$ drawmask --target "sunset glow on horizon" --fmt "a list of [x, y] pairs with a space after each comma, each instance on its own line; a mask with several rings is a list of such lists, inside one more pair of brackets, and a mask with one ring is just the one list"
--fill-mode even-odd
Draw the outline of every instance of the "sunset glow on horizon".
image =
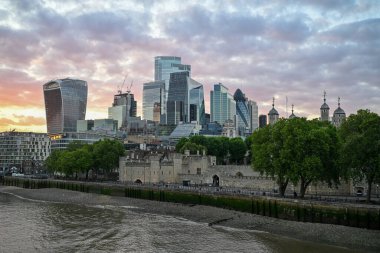
[[348, 116], [360, 109], [367, 109], [380, 114], [380, 3], [375, 1], [292, 1], [286, 4], [282, 1], [204, 1], [200, 2], [158, 1], [52, 1], [5, 0], [0, 2], [0, 132], [15, 129], [19, 131], [46, 132], [45, 110], [42, 85], [50, 80], [70, 77], [86, 80], [89, 86], [86, 119], [107, 118], [107, 110], [112, 104], [114, 94], [127, 75], [125, 88], [133, 82], [131, 90], [138, 103], [138, 115], [141, 116], [143, 82], [154, 81], [154, 57], [162, 55], [180, 56], [182, 63], [192, 65], [191, 77], [205, 86], [206, 112], [209, 112], [209, 96], [214, 84], [220, 82], [227, 86], [232, 94], [239, 87], [248, 98], [257, 102], [259, 107], [259, 114], [267, 114], [272, 105], [272, 97], [276, 98], [276, 108], [282, 117], [286, 117], [286, 97], [288, 101], [288, 114], [293, 103], [295, 115], [311, 118], [320, 117], [319, 109], [323, 101], [323, 90], [327, 91], [327, 103], [330, 107], [330, 117], [337, 107], [338, 97], [341, 97], [341, 106]]

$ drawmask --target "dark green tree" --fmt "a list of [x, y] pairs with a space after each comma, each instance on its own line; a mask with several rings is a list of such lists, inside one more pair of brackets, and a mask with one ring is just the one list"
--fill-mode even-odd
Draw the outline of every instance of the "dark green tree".
[[235, 138], [233, 138], [229, 140], [229, 146], [230, 162], [232, 163], [241, 164], [245, 156], [247, 149], [246, 145], [243, 140], [239, 137]]
[[59, 163], [58, 165], [58, 160], [62, 151], [58, 150], [55, 150], [51, 152], [51, 153], [48, 157], [44, 162], [44, 166], [48, 172], [53, 173], [57, 171], [58, 171]]
[[101, 140], [94, 143], [93, 151], [94, 163], [94, 168], [98, 170], [102, 169], [106, 175], [113, 170], [119, 166], [119, 157], [124, 155], [125, 151], [122, 143], [116, 140], [104, 139], [106, 140]]
[[367, 110], [360, 110], [354, 115], [350, 115], [345, 122], [344, 121], [339, 130], [339, 135], [342, 140], [341, 159], [342, 166], [347, 169], [348, 176], [354, 180], [354, 182], [365, 180], [367, 184], [367, 202], [371, 201], [372, 184], [380, 181], [380, 116]]
[[279, 188], [279, 193], [281, 197], [283, 197], [289, 182], [290, 161], [286, 158], [285, 143], [285, 137], [283, 134], [287, 121], [285, 120], [280, 120], [274, 125], [269, 125], [254, 132], [252, 136], [252, 143], [251, 147], [252, 151], [252, 157], [251, 166], [257, 171], [273, 178], [276, 182]]
[[183, 153], [186, 151], [184, 150], [189, 150], [190, 152], [190, 154], [197, 154], [199, 152], [200, 154], [204, 153], [202, 152], [207, 150], [206, 149], [204, 146], [193, 143], [189, 141], [190, 142], [185, 143], [181, 149], [180, 152]]
[[177, 153], [181, 152], [182, 147], [188, 142], [189, 142], [189, 139], [184, 137], [180, 139], [177, 143], [175, 147], [175, 149]]

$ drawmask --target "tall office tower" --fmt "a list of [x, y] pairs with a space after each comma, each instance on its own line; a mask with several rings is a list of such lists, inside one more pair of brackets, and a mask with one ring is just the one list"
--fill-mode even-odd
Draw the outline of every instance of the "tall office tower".
[[243, 92], [239, 89], [238, 88], [234, 94], [234, 99], [236, 103], [237, 126], [238, 133], [240, 136], [244, 136], [248, 134], [249, 134], [251, 126], [250, 112], [249, 107], [248, 100]]
[[[161, 107], [161, 100], [162, 102], [163, 97], [162, 97], [165, 90], [165, 82], [163, 81], [156, 81], [154, 82], [144, 83], [143, 86], [143, 119], [150, 120], [154, 120], [154, 110]], [[157, 103], [160, 106], [160, 107], [157, 107]]]
[[321, 116], [320, 120], [323, 121], [329, 121], [329, 109], [330, 109], [328, 105], [326, 103], [326, 91], [324, 91], [324, 102], [321, 107], [320, 110]]
[[259, 118], [259, 128], [262, 128], [266, 126], [267, 124], [267, 116], [265, 115], [260, 115]]
[[250, 132], [252, 133], [259, 127], [259, 123], [258, 108], [257, 104], [255, 101], [249, 100], [248, 103], [249, 112], [250, 116]]
[[196, 121], [199, 124], [204, 124], [205, 120], [204, 95], [203, 89], [203, 85], [197, 82], [189, 77], [189, 72], [185, 71], [186, 72], [178, 72], [170, 74], [170, 87], [168, 95], [167, 108], [167, 124], [175, 125], [181, 122], [187, 123]]
[[271, 125], [275, 124], [278, 120], [279, 118], [279, 114], [275, 108], [274, 107], [275, 98], [273, 96], [273, 101], [272, 108], [269, 112], [268, 114], [269, 120], [269, 124]]
[[47, 126], [47, 130], [48, 134], [68, 132], [76, 132], [77, 120], [81, 120], [85, 119], [87, 100], [88, 87], [86, 81], [67, 78], [65, 79], [59, 79], [50, 81], [43, 85], [44, 96]]
[[136, 117], [137, 109], [137, 103], [134, 99], [134, 95], [128, 92], [126, 93], [121, 93], [114, 95], [114, 101], [111, 108], [110, 106], [108, 109], [108, 119], [113, 119], [118, 121], [118, 128], [127, 128], [127, 123], [130, 117]]
[[191, 74], [191, 66], [189, 65], [181, 64], [181, 58], [174, 56], [158, 56], [154, 58], [155, 62], [155, 81], [165, 81], [165, 91], [163, 92], [161, 104], [161, 123], [166, 124], [167, 118], [166, 114], [167, 112], [167, 102], [169, 89], [170, 75], [172, 73], [187, 71]]
[[223, 125], [226, 120], [234, 120], [234, 116], [236, 113], [236, 103], [234, 100], [232, 95], [228, 92], [228, 88], [223, 85], [220, 83], [214, 85], [214, 90], [210, 92], [210, 106], [211, 122], [218, 122], [218, 123]]

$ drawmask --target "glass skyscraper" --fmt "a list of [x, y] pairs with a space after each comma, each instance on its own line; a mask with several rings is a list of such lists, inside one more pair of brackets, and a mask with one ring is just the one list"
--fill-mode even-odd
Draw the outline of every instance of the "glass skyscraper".
[[162, 98], [161, 105], [162, 123], [166, 124], [167, 119], [166, 115], [167, 111], [167, 103], [169, 88], [169, 82], [171, 73], [187, 71], [187, 72], [191, 73], [191, 66], [189, 65], [181, 64], [181, 58], [174, 56], [158, 56], [154, 58], [155, 62], [155, 81], [165, 81], [165, 89], [163, 93]]
[[178, 72], [170, 74], [170, 87], [168, 95], [167, 108], [167, 124], [172, 124], [176, 125], [180, 122], [188, 123], [196, 120], [200, 124], [204, 124], [205, 120], [204, 96], [203, 85], [197, 82], [189, 77], [189, 72], [185, 71], [186, 72]]
[[121, 128], [126, 129], [127, 127], [128, 122], [129, 118], [134, 117], [136, 117], [137, 111], [137, 102], [138, 101], [134, 100], [134, 96], [135, 95], [128, 92], [126, 93], [121, 93], [114, 95], [114, 101], [111, 108], [110, 106], [108, 109], [108, 119], [113, 119], [118, 121], [118, 126], [119, 130]]
[[77, 120], [84, 120], [85, 118], [87, 101], [88, 86], [86, 81], [67, 78], [65, 79], [53, 80], [43, 85], [44, 96], [47, 126], [47, 130], [48, 134], [68, 132], [76, 132]]
[[250, 109], [248, 104], [248, 100], [245, 95], [240, 89], [237, 89], [234, 95], [234, 99], [236, 103], [236, 113], [238, 120], [238, 132], [240, 136], [244, 136], [245, 134], [250, 132], [251, 128]]
[[214, 90], [210, 92], [210, 106], [211, 122], [217, 122], [222, 125], [223, 125], [226, 120], [234, 120], [234, 116], [236, 115], [236, 103], [234, 100], [232, 95], [228, 92], [228, 88], [220, 83], [214, 85]]
[[165, 89], [165, 82], [163, 81], [156, 81], [154, 82], [144, 83], [143, 86], [143, 119], [150, 120], [154, 120], [154, 112], [155, 108], [161, 108], [161, 102], [163, 98], [163, 93]]

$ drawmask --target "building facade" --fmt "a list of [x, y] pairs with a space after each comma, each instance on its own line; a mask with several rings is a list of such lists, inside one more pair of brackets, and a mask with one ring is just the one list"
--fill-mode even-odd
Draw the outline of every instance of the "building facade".
[[76, 132], [76, 128], [77, 120], [85, 120], [88, 88], [86, 81], [67, 78], [65, 79], [61, 79], [53, 80], [43, 85], [47, 126], [47, 133], [51, 134], [67, 132]]
[[118, 120], [118, 129], [124, 129], [124, 130], [128, 128], [128, 121], [130, 117], [136, 117], [137, 111], [137, 102], [134, 98], [134, 94], [128, 92], [126, 93], [121, 93], [114, 95], [114, 101], [111, 108], [110, 106], [108, 109], [108, 119]]
[[262, 128], [266, 126], [267, 124], [267, 115], [260, 115], [259, 118], [259, 128]]
[[156, 81], [154, 82], [144, 83], [143, 86], [143, 106], [142, 111], [143, 115], [143, 119], [156, 121], [154, 119], [154, 115], [155, 111], [157, 108], [161, 108], [161, 104], [163, 100], [163, 96], [165, 91], [165, 82], [163, 81]]
[[210, 112], [211, 122], [217, 122], [222, 125], [227, 120], [234, 120], [234, 115], [236, 115], [236, 103], [232, 95], [228, 92], [228, 88], [220, 83], [214, 85], [214, 90], [210, 92]]
[[161, 106], [161, 123], [166, 125], [167, 117], [166, 119], [167, 107], [167, 102], [169, 89], [170, 75], [172, 73], [181, 72], [185, 71], [189, 72], [189, 77], [191, 72], [191, 65], [181, 64], [181, 57], [173, 56], [158, 56], [154, 58], [154, 81], [165, 81], [165, 87], [164, 91], [162, 95]]
[[14, 167], [23, 173], [28, 174], [33, 174], [37, 170], [42, 169], [42, 165], [44, 161], [50, 154], [51, 147], [50, 144], [50, 140], [47, 134], [40, 133], [24, 132], [18, 132], [12, 131], [10, 132], [4, 132], [0, 133], [0, 168], [8, 170]]
[[252, 133], [257, 129], [259, 128], [259, 123], [258, 108], [257, 104], [255, 101], [249, 100], [248, 103], [249, 112], [250, 116], [249, 115], [250, 123], [250, 132]]
[[205, 120], [204, 95], [203, 89], [203, 85], [197, 82], [189, 77], [189, 72], [185, 71], [186, 72], [180, 72], [172, 73], [170, 79], [170, 86], [167, 103], [167, 124], [176, 125], [180, 123], [188, 123], [196, 121], [199, 124], [204, 124]]

